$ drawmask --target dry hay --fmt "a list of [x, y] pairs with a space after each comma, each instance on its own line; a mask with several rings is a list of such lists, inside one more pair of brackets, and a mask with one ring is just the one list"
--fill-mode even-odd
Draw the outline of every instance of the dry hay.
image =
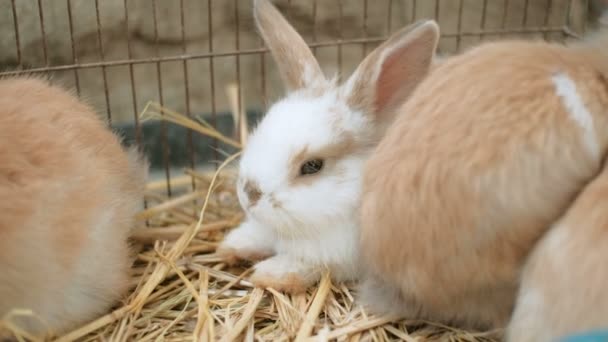
[[[213, 174], [186, 170], [185, 175], [171, 180], [172, 189], [179, 191], [168, 199], [165, 194], [166, 182], [149, 183], [146, 195], [148, 208], [139, 214], [140, 227], [133, 234], [133, 242], [139, 252], [132, 271], [133, 290], [123, 303], [111, 313], [56, 339], [58, 341], [200, 341], [219, 340], [270, 341], [381, 341], [392, 340], [415, 341], [492, 341], [498, 334], [467, 332], [424, 321], [396, 321], [388, 317], [369, 316], [355, 301], [354, 284], [333, 284], [326, 273], [318, 285], [299, 295], [287, 295], [269, 288], [265, 289], [255, 288], [247, 279], [252, 266], [230, 267], [215, 255], [215, 250], [226, 231], [238, 225], [243, 216], [234, 190], [235, 170], [228, 165], [238, 155], [230, 156]], [[143, 114], [148, 118], [161, 119], [188, 127], [199, 133], [212, 136], [234, 147], [240, 147], [239, 143], [222, 135], [204, 122], [188, 118], [150, 103]], [[22, 337], [28, 337], [24, 332], [14, 331]]]

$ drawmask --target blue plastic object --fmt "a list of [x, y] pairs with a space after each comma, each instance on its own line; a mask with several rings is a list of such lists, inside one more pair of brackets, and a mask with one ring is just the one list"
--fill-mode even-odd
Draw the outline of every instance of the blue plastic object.
[[608, 342], [608, 330], [598, 330], [596, 331], [592, 331], [584, 333], [576, 334], [565, 337], [556, 342]]

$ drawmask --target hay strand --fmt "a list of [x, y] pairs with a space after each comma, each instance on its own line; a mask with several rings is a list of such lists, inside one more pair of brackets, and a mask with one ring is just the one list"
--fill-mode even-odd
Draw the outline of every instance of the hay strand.
[[246, 327], [249, 325], [250, 320], [252, 320], [255, 313], [263, 297], [263, 290], [259, 288], [254, 288], [250, 296], [250, 299], [246, 306], [241, 318], [229, 332], [220, 339], [220, 341], [225, 342], [229, 342], [234, 340], [238, 338]]
[[225, 136], [203, 120], [201, 120], [204, 124], [191, 119], [185, 115], [176, 112], [161, 106], [154, 102], [148, 102], [140, 115], [140, 122], [143, 122], [155, 119], [167, 121], [190, 129], [203, 135], [208, 136], [236, 148], [241, 148], [241, 144]]
[[322, 310], [331, 287], [331, 284], [329, 272], [324, 272], [315, 296], [309, 309], [299, 330], [295, 340], [297, 342], [301, 342], [305, 340], [310, 334], [317, 319]]

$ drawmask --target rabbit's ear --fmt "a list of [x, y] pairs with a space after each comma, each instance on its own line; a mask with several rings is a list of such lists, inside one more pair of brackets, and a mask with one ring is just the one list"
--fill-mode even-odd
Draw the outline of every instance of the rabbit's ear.
[[439, 28], [436, 22], [432, 20], [426, 20], [417, 22], [402, 29], [394, 34], [386, 41], [374, 50], [366, 57], [346, 83], [346, 87], [349, 105], [354, 109], [360, 110], [380, 121], [392, 119], [398, 106], [404, 103], [408, 97], [427, 74], [434, 60], [439, 37]]
[[270, 50], [279, 69], [282, 78], [286, 86], [290, 90], [295, 90], [314, 85], [325, 78], [317, 61], [309, 48], [303, 39], [271, 3], [269, 0], [254, 0], [254, 16], [256, 25], [267, 46]]

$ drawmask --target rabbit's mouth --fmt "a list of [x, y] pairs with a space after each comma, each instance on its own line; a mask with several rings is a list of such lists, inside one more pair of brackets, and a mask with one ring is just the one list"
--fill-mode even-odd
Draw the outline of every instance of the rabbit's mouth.
[[274, 207], [268, 195], [263, 197], [254, 205], [250, 205], [244, 209], [246, 214], [261, 223], [277, 231], [283, 230], [287, 226], [292, 225], [289, 213], [286, 212], [281, 208]]

